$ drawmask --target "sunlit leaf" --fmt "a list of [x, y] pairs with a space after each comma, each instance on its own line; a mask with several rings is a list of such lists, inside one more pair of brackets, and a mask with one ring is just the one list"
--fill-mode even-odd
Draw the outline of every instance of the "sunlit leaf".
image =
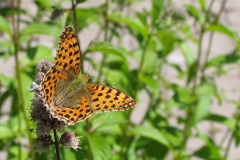
[[9, 24], [0, 14], [0, 30], [1, 30], [5, 32], [9, 35], [11, 36], [12, 35], [11, 30], [9, 26]]
[[95, 135], [88, 135], [88, 139], [92, 153], [93, 157], [93, 160], [103, 160], [110, 159], [111, 156], [111, 152], [109, 144], [104, 137]]

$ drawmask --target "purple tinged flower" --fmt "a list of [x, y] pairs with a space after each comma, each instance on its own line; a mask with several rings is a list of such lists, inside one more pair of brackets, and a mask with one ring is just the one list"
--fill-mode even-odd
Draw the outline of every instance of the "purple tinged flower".
[[32, 83], [30, 87], [30, 92], [34, 92], [39, 93], [40, 89], [40, 87], [37, 83], [33, 82]]
[[50, 67], [52, 67], [53, 64], [47, 60], [41, 59], [43, 60], [40, 60], [36, 68], [37, 72], [41, 72], [45, 74], [46, 74]]
[[35, 81], [39, 86], [40, 84], [43, 80], [45, 73], [41, 72], [39, 72], [36, 74]]
[[38, 136], [50, 135], [51, 128], [51, 124], [47, 122], [42, 121], [39, 121], [38, 123], [37, 121], [37, 125], [36, 132]]
[[43, 152], [50, 148], [54, 143], [54, 141], [53, 141], [51, 136], [49, 135], [42, 135], [35, 139], [36, 141], [34, 148], [35, 146], [35, 152], [37, 152], [41, 154]]
[[38, 97], [34, 98], [31, 100], [32, 102], [31, 112], [30, 112], [32, 119], [34, 122], [41, 121], [49, 121], [49, 122], [51, 121], [50, 114], [46, 109], [46, 108], [43, 103], [42, 98], [41, 96], [36, 96]]
[[62, 135], [60, 140], [59, 142], [64, 146], [69, 149], [70, 148], [74, 148], [72, 149], [77, 150], [78, 148], [82, 148], [78, 146], [80, 142], [80, 138], [82, 137], [75, 136], [74, 133], [73, 133], [69, 131], [65, 131]]

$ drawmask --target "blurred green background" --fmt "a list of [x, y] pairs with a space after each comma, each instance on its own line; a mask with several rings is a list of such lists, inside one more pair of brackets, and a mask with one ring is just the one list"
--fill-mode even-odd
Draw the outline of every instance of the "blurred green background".
[[239, 67], [240, 58], [239, 15], [240, 2], [236, 0], [229, 1], [225, 0], [186, 0], [182, 1], [172, 0], [111, 0], [98, 1], [94, 0], [35, 0], [11, 0], [7, 1], [1, 0], [0, 5], [0, 135], [0, 159], [16, 160], [35, 159], [56, 159], [54, 146], [40, 154], [36, 153], [34, 145], [36, 136], [35, 129], [36, 125], [31, 120], [30, 113], [32, 93], [30, 93], [30, 86], [35, 77], [35, 67], [40, 59], [46, 59], [53, 62], [60, 35], [66, 26], [73, 27], [79, 38], [82, 53], [83, 65], [83, 71], [91, 77], [91, 82], [109, 85], [127, 93], [137, 100], [137, 106], [129, 111], [98, 114], [94, 114], [87, 120], [65, 128], [73, 132], [78, 136], [82, 136], [80, 145], [81, 149], [77, 151], [60, 146], [61, 159], [106, 160], [146, 160], [173, 159], [177, 160], [198, 159], [218, 160], [223, 159], [239, 159], [240, 126], [239, 99], [240, 94]]

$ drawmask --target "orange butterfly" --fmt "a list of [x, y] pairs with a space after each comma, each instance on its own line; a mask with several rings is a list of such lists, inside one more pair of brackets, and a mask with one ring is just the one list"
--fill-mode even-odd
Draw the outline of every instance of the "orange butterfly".
[[65, 30], [60, 37], [59, 47], [58, 48], [54, 64], [48, 71], [45, 75], [40, 85], [41, 89], [41, 93], [43, 97], [44, 104], [51, 113], [53, 117], [63, 121], [68, 125], [72, 125], [78, 122], [83, 121], [90, 116], [95, 112], [99, 112], [116, 111], [127, 110], [134, 107], [136, 105], [136, 101], [132, 98], [126, 94], [116, 89], [106, 86], [98, 84], [93, 84], [87, 83], [89, 78], [88, 75], [80, 74], [80, 68], [81, 64], [80, 55], [80, 49], [78, 40], [72, 28], [70, 27], [66, 27]]

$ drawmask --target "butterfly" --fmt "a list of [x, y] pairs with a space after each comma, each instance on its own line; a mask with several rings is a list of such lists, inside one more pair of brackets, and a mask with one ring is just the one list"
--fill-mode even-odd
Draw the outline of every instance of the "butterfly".
[[118, 111], [122, 111], [127, 110], [136, 106], [136, 102], [133, 98], [122, 92], [118, 90], [104, 85], [88, 83], [88, 75], [80, 73], [81, 61], [81, 56], [79, 43], [76, 35], [71, 27], [66, 27], [62, 33], [56, 55], [54, 64], [47, 72], [44, 76], [43, 80], [40, 85], [40, 92], [43, 98], [43, 102], [46, 107], [49, 111], [53, 117], [65, 122], [66, 124], [70, 125], [74, 125], [75, 123], [83, 121], [96, 112]]

